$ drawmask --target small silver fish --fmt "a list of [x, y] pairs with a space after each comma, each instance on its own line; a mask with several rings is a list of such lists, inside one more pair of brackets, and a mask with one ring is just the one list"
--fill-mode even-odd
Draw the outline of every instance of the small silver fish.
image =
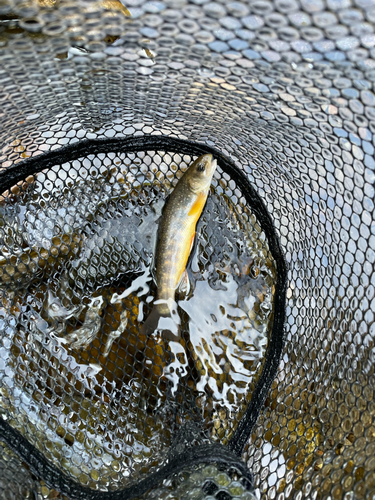
[[125, 330], [128, 323], [127, 312], [126, 310], [121, 313], [120, 320], [120, 324], [118, 328], [110, 333], [107, 339], [107, 340], [103, 354], [105, 357], [108, 355], [114, 341], [115, 340], [124, 333]]
[[73, 309], [68, 309], [63, 305], [58, 297], [54, 296], [52, 292], [48, 289], [47, 297], [44, 306], [45, 309], [49, 318], [53, 320], [62, 321], [66, 320], [76, 315], [80, 308], [78, 306], [71, 308]]
[[85, 348], [95, 339], [100, 329], [102, 320], [100, 314], [103, 302], [103, 297], [97, 297], [91, 300], [93, 301], [88, 308], [83, 325], [78, 329], [62, 339], [61, 342], [65, 344], [69, 344], [73, 349]]
[[48, 330], [48, 332], [56, 334], [60, 334], [64, 332], [66, 327], [66, 322], [69, 318], [74, 317], [78, 317], [81, 311], [81, 307], [77, 306], [70, 309], [66, 308], [62, 303], [61, 300], [52, 293], [49, 289], [43, 306], [45, 311], [47, 315], [47, 319], [52, 324]]

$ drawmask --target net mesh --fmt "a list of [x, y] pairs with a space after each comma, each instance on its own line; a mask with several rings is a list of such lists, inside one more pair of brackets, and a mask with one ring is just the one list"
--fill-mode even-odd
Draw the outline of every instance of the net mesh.
[[[158, 471], [169, 460], [175, 434], [185, 422], [195, 422], [197, 445], [218, 442], [240, 454], [253, 474], [257, 497], [270, 499], [301, 498], [368, 499], [375, 497], [374, 354], [374, 140], [374, 4], [369, 0], [210, 2], [201, 0], [65, 2], [43, 1], [23, 2], [4, 0], [0, 5], [0, 70], [2, 193], [0, 219], [2, 308], [0, 354], [1, 416], [62, 473], [61, 477], [96, 491], [119, 491]], [[160, 377], [171, 356], [182, 362], [177, 352], [138, 335], [138, 326], [150, 309], [152, 278], [153, 234], [164, 200], [196, 153], [151, 145], [161, 137], [191, 141], [213, 149], [245, 175], [269, 214], [288, 266], [284, 348], [272, 386], [260, 408], [244, 450], [231, 439], [252, 398], [267, 357], [274, 310], [273, 298], [277, 269], [259, 212], [254, 212], [246, 185], [220, 162], [207, 206], [201, 219], [190, 274], [191, 291], [181, 295], [183, 338], [186, 376]], [[167, 478], [147, 494], [166, 498], [219, 498], [254, 495], [225, 487], [239, 478], [215, 464]], [[1, 445], [2, 495], [6, 498], [65, 498], [49, 488], [51, 480], [23, 457], [17, 459], [10, 439]], [[210, 296], [220, 297], [220, 287], [236, 282], [238, 308], [247, 313], [207, 342], [189, 306], [201, 286], [209, 286]], [[151, 138], [145, 150], [122, 153], [116, 142], [144, 137]], [[60, 156], [66, 147], [73, 148], [86, 140], [94, 142], [74, 158]], [[224, 369], [227, 362], [246, 378], [236, 381]], [[138, 287], [117, 303], [111, 300], [129, 290], [137, 279]], [[102, 152], [93, 152], [97, 138], [108, 141]], [[222, 490], [214, 474], [228, 475]], [[244, 250], [231, 244], [231, 238], [245, 242]]]
[[[117, 489], [161, 466], [175, 433], [184, 422], [199, 418], [208, 438], [226, 444], [243, 412], [249, 397], [248, 387], [262, 364], [272, 312], [272, 300], [276, 269], [263, 232], [248, 208], [245, 199], [220, 168], [212, 183], [212, 192], [197, 228], [197, 242], [190, 268], [189, 292], [181, 296], [181, 342], [171, 349], [164, 343], [140, 333], [140, 325], [150, 312], [154, 291], [151, 283], [152, 257], [158, 221], [165, 198], [192, 159], [186, 156], [144, 153], [126, 155], [89, 156], [36, 175], [31, 188], [26, 185], [15, 204], [6, 199], [3, 208], [3, 301], [2, 314], [3, 340], [7, 370], [2, 374], [3, 406], [11, 416], [13, 425], [51, 461], [81, 483], [93, 488]], [[211, 296], [206, 309], [199, 312], [199, 303], [208, 292]], [[215, 314], [215, 320], [210, 328], [208, 318]], [[161, 376], [167, 364], [169, 372], [165, 378]], [[166, 361], [170, 350], [173, 359]]]

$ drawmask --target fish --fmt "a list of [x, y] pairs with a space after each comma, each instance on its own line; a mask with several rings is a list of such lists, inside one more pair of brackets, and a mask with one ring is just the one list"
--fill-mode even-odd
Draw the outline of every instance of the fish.
[[211, 154], [204, 154], [192, 163], [180, 179], [165, 204], [158, 231], [156, 255], [156, 276], [157, 296], [150, 314], [140, 329], [141, 333], [148, 336], [159, 329], [166, 340], [180, 340], [179, 319], [176, 310], [175, 294], [178, 286], [186, 271], [186, 265], [194, 242], [196, 225], [206, 203], [211, 184], [212, 178], [217, 166], [217, 162]]
[[90, 343], [95, 339], [100, 329], [102, 321], [100, 314], [103, 306], [103, 297], [95, 297], [91, 299], [91, 303], [88, 307], [83, 325], [73, 332], [67, 335], [62, 339], [60, 339], [61, 343], [66, 344], [70, 344], [70, 347], [74, 349], [87, 348]]
[[126, 328], [128, 324], [128, 320], [127, 316], [128, 312], [126, 310], [121, 313], [120, 319], [120, 323], [117, 329], [110, 332], [107, 339], [103, 353], [103, 357], [107, 357], [111, 349], [113, 342], [124, 333]]
[[52, 290], [47, 290], [47, 296], [44, 302], [43, 307], [48, 319], [53, 325], [47, 330], [55, 334], [61, 333], [65, 330], [66, 326], [66, 321], [70, 318], [74, 317], [77, 318], [82, 308], [78, 306], [74, 306], [70, 309], [66, 308], [62, 303], [63, 302], [50, 291]]

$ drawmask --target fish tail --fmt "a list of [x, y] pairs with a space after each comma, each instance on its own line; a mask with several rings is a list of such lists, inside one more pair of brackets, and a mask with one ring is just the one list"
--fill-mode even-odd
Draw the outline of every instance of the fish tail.
[[179, 323], [168, 310], [160, 305], [154, 305], [152, 310], [144, 323], [140, 329], [140, 333], [148, 337], [155, 332], [159, 332], [164, 339], [170, 341], [179, 341], [181, 337], [180, 328]]
[[143, 324], [140, 329], [140, 333], [148, 337], [157, 330], [159, 322], [159, 319], [162, 317], [159, 308], [156, 306], [154, 306], [151, 311], [151, 312], [144, 323]]
[[173, 315], [164, 306], [155, 304], [145, 322], [140, 329], [140, 338], [144, 343], [143, 378], [146, 384], [149, 383], [154, 386], [159, 386], [166, 383], [166, 368], [175, 362], [175, 356], [171, 347], [172, 344], [179, 345], [181, 340], [180, 327]]

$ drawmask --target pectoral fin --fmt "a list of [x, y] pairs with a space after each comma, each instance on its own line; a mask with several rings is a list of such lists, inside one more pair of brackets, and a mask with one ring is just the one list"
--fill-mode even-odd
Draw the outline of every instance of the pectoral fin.
[[188, 274], [186, 269], [185, 269], [182, 274], [181, 278], [176, 291], [180, 295], [184, 296], [188, 295], [188, 294], [190, 290], [190, 282]]
[[196, 233], [195, 231], [192, 236], [191, 241], [189, 253], [189, 256], [191, 252], [193, 247]]
[[191, 207], [190, 212], [189, 210], [188, 216], [191, 216], [197, 219], [198, 219], [200, 215], [205, 204], [207, 198], [206, 193], [202, 191], [197, 195], [196, 199]]

